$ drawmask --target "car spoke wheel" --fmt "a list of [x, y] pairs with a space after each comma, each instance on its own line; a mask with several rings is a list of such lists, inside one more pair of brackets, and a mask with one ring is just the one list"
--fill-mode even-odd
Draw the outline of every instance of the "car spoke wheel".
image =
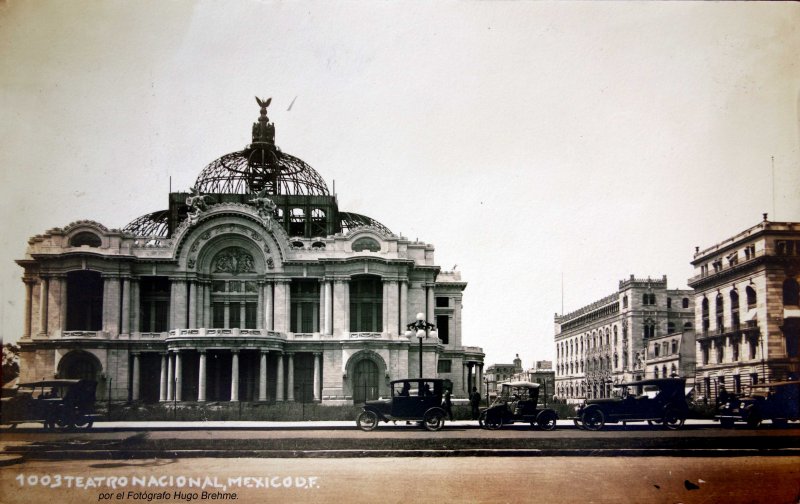
[[426, 429], [430, 431], [437, 431], [441, 429], [444, 425], [444, 416], [442, 412], [438, 411], [429, 411], [424, 415], [423, 423]]
[[370, 431], [376, 428], [378, 424], [378, 417], [376, 413], [372, 411], [362, 411], [357, 418], [357, 424], [359, 428], [365, 431]]
[[664, 426], [671, 430], [675, 430], [680, 428], [684, 425], [685, 417], [678, 409], [674, 408], [668, 408], [665, 414], [663, 421]]
[[547, 411], [542, 413], [541, 413], [537, 419], [537, 424], [540, 429], [548, 431], [553, 431], [556, 427], [557, 416], [553, 412]]
[[503, 425], [503, 419], [498, 415], [487, 415], [484, 421], [485, 428], [492, 430], [496, 430], [500, 429]]
[[585, 428], [589, 430], [596, 431], [600, 430], [604, 427], [605, 421], [604, 415], [602, 411], [598, 409], [591, 409], [585, 412], [582, 419], [582, 424], [583, 422]]
[[762, 420], [761, 415], [757, 412], [751, 412], [747, 419], [747, 426], [751, 428], [756, 428], [760, 425]]

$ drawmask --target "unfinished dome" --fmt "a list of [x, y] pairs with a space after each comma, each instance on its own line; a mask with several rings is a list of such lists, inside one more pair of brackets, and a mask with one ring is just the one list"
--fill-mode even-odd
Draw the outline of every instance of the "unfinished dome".
[[275, 125], [269, 122], [266, 109], [272, 98], [263, 101], [256, 98], [261, 108], [259, 120], [253, 124], [253, 143], [243, 150], [225, 155], [210, 163], [199, 175], [194, 186], [199, 193], [208, 194], [251, 194], [258, 193], [266, 189], [266, 194], [276, 195], [326, 196], [330, 194], [324, 179], [309, 165], [300, 159], [282, 152], [275, 144]]

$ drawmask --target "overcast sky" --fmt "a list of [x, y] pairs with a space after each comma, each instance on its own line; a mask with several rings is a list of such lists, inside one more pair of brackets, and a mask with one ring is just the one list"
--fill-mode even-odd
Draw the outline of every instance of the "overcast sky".
[[614, 292], [622, 278], [667, 275], [670, 288], [686, 288], [694, 246], [707, 247], [759, 222], [763, 211], [773, 220], [800, 221], [800, 7], [797, 3], [353, 2], [71, 2], [10, 0], [0, 3], [0, 211], [4, 217], [0, 242], [0, 330], [5, 341], [17, 341], [22, 332], [24, 286], [15, 260], [23, 257], [28, 237], [89, 218], [116, 229], [145, 213], [166, 208], [171, 176], [172, 190], [187, 190], [207, 163], [250, 142], [250, 126], [259, 113], [253, 96], [274, 97], [270, 112], [281, 149], [310, 163], [337, 192], [341, 209], [370, 215], [397, 233], [436, 245], [436, 261], [446, 271], [456, 266], [468, 283], [464, 298], [463, 343], [484, 347], [487, 363], [510, 362], [518, 352], [527, 368], [536, 359], [554, 359], [553, 314], [574, 310]]

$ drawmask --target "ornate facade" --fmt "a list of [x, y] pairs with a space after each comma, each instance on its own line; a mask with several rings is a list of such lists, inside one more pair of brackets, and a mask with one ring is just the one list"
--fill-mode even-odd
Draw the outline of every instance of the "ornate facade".
[[620, 383], [645, 378], [647, 355], [647, 342], [662, 335], [694, 330], [693, 322], [694, 314], [692, 290], [667, 290], [667, 278], [655, 279], [637, 279], [632, 275], [630, 279], [621, 281], [617, 292], [566, 315], [555, 314], [556, 371], [556, 397], [569, 402], [579, 402], [587, 398], [599, 398], [611, 396], [614, 383]]
[[[454, 395], [464, 395], [479, 379], [483, 358], [482, 348], [462, 346], [461, 311], [464, 283], [457, 272], [443, 272], [434, 262], [434, 246], [400, 236], [372, 218], [339, 210], [336, 197], [313, 168], [275, 146], [275, 127], [267, 116], [268, 101], [259, 101], [262, 113], [252, 129], [252, 145], [211, 162], [200, 174], [191, 192], [170, 193], [168, 208], [139, 217], [119, 231], [92, 221], [76, 222], [31, 238], [25, 258], [20, 260], [26, 291], [24, 333], [20, 341], [22, 380], [86, 377], [99, 381], [98, 393], [111, 399], [149, 402], [170, 401], [319, 401], [325, 404], [348, 404], [388, 394], [388, 381], [418, 375], [420, 353], [425, 375], [448, 378], [454, 382]], [[438, 337], [419, 339], [403, 335], [418, 311], [438, 326]]]
[[720, 385], [725, 385], [729, 392], [743, 392], [742, 385], [800, 377], [798, 342], [800, 329], [800, 223], [768, 221], [765, 213], [762, 222], [705, 250], [696, 249], [692, 263], [696, 274], [688, 282], [694, 288], [697, 332], [696, 355], [699, 394], [709, 399], [716, 398]]

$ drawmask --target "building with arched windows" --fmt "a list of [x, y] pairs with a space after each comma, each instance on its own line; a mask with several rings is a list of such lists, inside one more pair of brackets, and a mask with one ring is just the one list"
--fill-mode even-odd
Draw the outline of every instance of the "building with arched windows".
[[720, 386], [725, 385], [729, 392], [741, 393], [744, 385], [800, 377], [798, 354], [798, 340], [800, 330], [800, 223], [768, 221], [765, 213], [762, 222], [705, 250], [696, 249], [692, 263], [696, 275], [688, 281], [695, 290], [695, 298], [697, 334], [696, 355], [699, 393], [710, 400], [716, 398]]
[[[595, 302], [565, 315], [555, 314], [555, 339], [556, 349], [555, 394], [559, 399], [571, 402], [580, 402], [588, 398], [611, 397], [614, 384], [652, 377], [647, 374], [648, 342], [668, 334], [679, 340], [679, 346], [686, 347], [680, 342], [686, 339], [693, 341], [694, 335], [693, 317], [694, 311], [693, 295], [691, 290], [667, 289], [667, 277], [638, 279], [631, 275], [630, 279], [620, 281], [618, 291]], [[694, 376], [686, 376], [690, 381]]]
[[[402, 237], [371, 217], [339, 210], [337, 200], [319, 174], [302, 160], [281, 151], [275, 144], [275, 126], [267, 116], [268, 101], [260, 102], [260, 116], [252, 127], [252, 144], [213, 161], [200, 173], [191, 191], [170, 193], [167, 208], [136, 218], [122, 229], [110, 229], [95, 221], [75, 222], [31, 238], [24, 258], [16, 262], [24, 269], [25, 301], [24, 333], [21, 339], [21, 380], [28, 381], [55, 377], [96, 379], [99, 383], [98, 393], [113, 400], [225, 402], [319, 401], [325, 404], [350, 404], [388, 394], [389, 380], [417, 376], [421, 358], [424, 375], [451, 379], [455, 396], [465, 396], [472, 384], [480, 383], [483, 349], [462, 345], [461, 320], [462, 295], [466, 285], [457, 271], [445, 272], [434, 262], [434, 246]], [[438, 326], [438, 337], [408, 338], [404, 331], [418, 312]]]

